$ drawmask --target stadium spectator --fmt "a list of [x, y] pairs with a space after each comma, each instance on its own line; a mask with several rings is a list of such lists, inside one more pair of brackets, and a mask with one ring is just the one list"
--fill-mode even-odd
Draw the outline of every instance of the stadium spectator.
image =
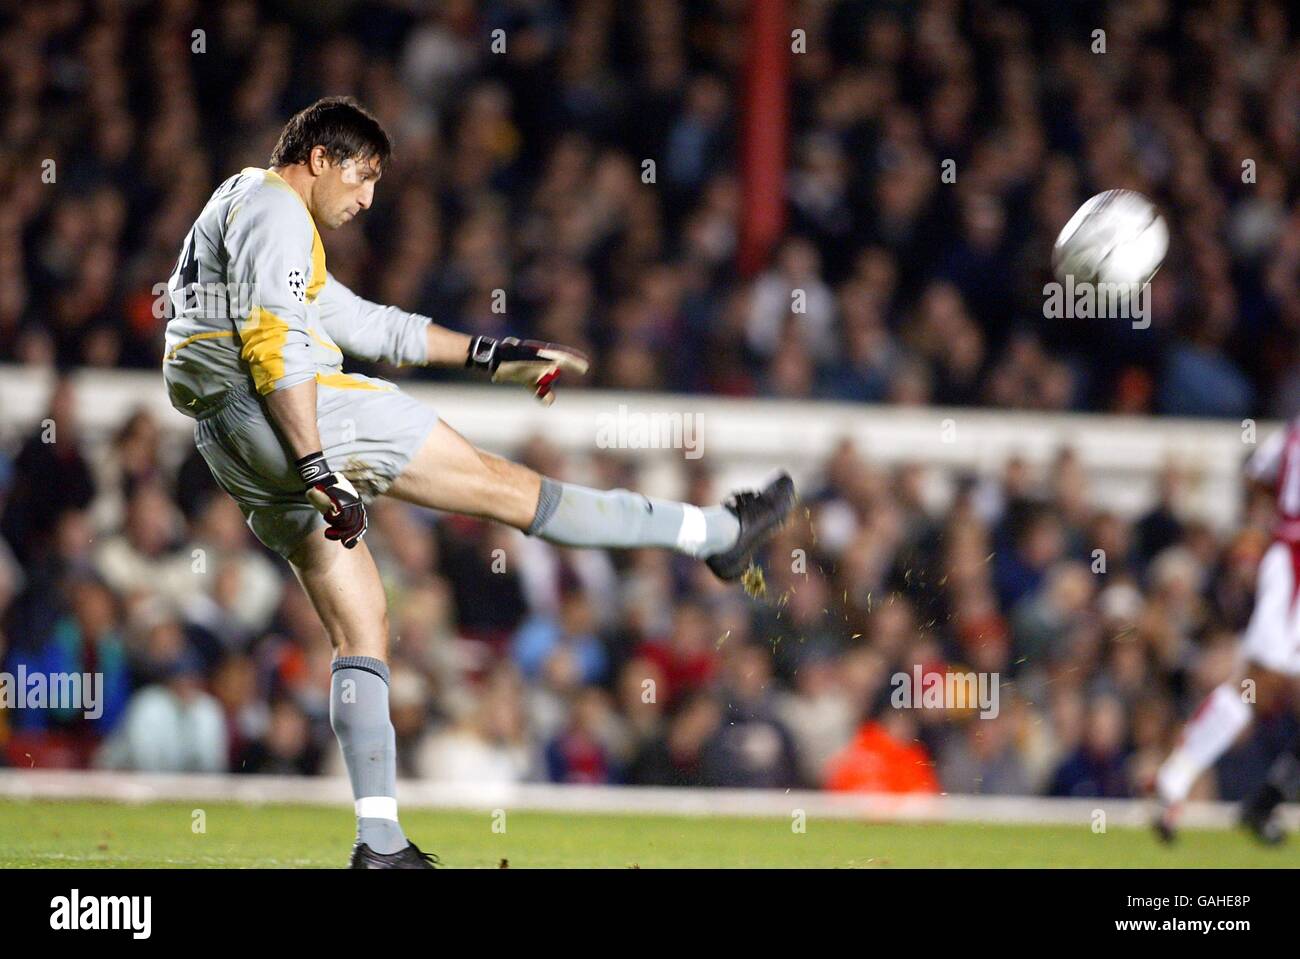
[[56, 619], [50, 632], [36, 648], [14, 648], [3, 664], [12, 696], [21, 670], [34, 677], [40, 677], [53, 698], [56, 677], [74, 675], [80, 679], [81, 703], [49, 701], [47, 708], [16, 709], [11, 712], [14, 736], [10, 744], [12, 763], [26, 758], [26, 764], [70, 768], [87, 766], [100, 743], [119, 726], [129, 701], [131, 686], [126, 650], [121, 630], [120, 604], [106, 584], [87, 575], [63, 581], [65, 611]]
[[88, 508], [96, 494], [93, 472], [81, 451], [81, 441], [76, 414], [74, 387], [68, 378], [60, 378], [52, 393], [47, 414], [21, 446], [13, 462], [12, 483], [5, 498], [5, 509], [0, 525], [7, 543], [26, 567], [39, 565], [47, 558], [55, 528], [64, 512]]
[[1000, 713], [997, 717], [969, 721], [949, 739], [950, 744], [937, 761], [937, 771], [944, 792], [962, 794], [1001, 795], [1025, 795], [1034, 792], [1015, 742], [1017, 720], [1014, 714]]
[[939, 787], [927, 749], [915, 741], [915, 725], [905, 713], [885, 709], [878, 719], [867, 720], [857, 731], [852, 741], [830, 759], [825, 770], [825, 787], [831, 791], [879, 793], [938, 793]]
[[264, 737], [250, 744], [245, 750], [241, 768], [242, 772], [287, 775], [314, 775], [321, 768], [321, 747], [313, 740], [310, 717], [291, 699], [282, 699], [271, 706], [269, 724]]
[[1089, 703], [1083, 742], [1058, 768], [1047, 793], [1054, 796], [1116, 798], [1131, 795], [1132, 786], [1126, 767], [1127, 759], [1125, 717], [1122, 704], [1113, 697], [1103, 696]]
[[218, 700], [203, 689], [203, 674], [199, 660], [183, 652], [167, 663], [160, 673], [158, 682], [143, 688], [131, 697], [118, 730], [106, 741], [96, 757], [97, 765], [111, 769], [159, 772], [222, 772], [228, 769], [229, 760], [226, 723]]

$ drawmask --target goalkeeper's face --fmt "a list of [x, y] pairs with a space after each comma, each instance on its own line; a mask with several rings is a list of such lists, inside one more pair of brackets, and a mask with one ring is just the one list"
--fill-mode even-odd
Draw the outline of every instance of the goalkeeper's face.
[[376, 184], [382, 172], [377, 157], [359, 159], [351, 158], [335, 163], [325, 159], [319, 170], [312, 192], [312, 213], [316, 223], [332, 229], [342, 226], [371, 205]]

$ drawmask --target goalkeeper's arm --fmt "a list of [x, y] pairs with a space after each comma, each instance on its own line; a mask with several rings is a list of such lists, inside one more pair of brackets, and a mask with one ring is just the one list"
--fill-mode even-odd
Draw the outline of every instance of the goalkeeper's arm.
[[344, 474], [331, 470], [323, 454], [317, 419], [316, 380], [309, 380], [295, 386], [275, 391], [267, 396], [268, 411], [295, 460], [295, 464], [304, 483], [304, 492], [309, 502], [324, 515], [327, 525], [325, 537], [341, 542], [348, 549], [354, 548], [366, 532], [368, 521], [365, 506], [358, 493]]
[[512, 382], [528, 386], [539, 400], [548, 406], [554, 399], [553, 386], [563, 371], [582, 376], [588, 369], [588, 359], [578, 351], [557, 344], [512, 338], [498, 339], [486, 336], [471, 336], [436, 325], [427, 317], [364, 300], [330, 275], [317, 298], [322, 326], [344, 354], [363, 359], [384, 361], [400, 365], [464, 366], [489, 372], [493, 382]]

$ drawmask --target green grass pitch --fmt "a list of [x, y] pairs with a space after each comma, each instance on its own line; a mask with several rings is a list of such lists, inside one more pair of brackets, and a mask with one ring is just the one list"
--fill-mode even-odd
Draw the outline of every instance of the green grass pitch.
[[[540, 867], [734, 867], [900, 868], [907, 867], [1300, 867], [1300, 842], [1277, 849], [1262, 848], [1240, 832], [1189, 830], [1172, 849], [1160, 846], [1146, 830], [1117, 827], [1096, 835], [1085, 822], [1077, 827], [962, 824], [886, 824], [809, 818], [804, 834], [795, 833], [789, 819], [507, 812], [503, 833], [488, 813], [403, 810], [403, 828], [422, 848], [438, 853], [445, 866], [457, 868]], [[313, 806], [185, 802], [135, 804], [71, 801], [0, 801], [0, 868], [33, 867], [324, 868], [344, 866], [352, 842], [351, 809]], [[203, 810], [205, 832], [192, 829], [196, 809]]]

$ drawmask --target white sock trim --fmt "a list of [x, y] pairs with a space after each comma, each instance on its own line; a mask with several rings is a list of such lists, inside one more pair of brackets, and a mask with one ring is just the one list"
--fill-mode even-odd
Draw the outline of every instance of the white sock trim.
[[1230, 684], [1223, 684], [1212, 691], [1198, 712], [1186, 726], [1176, 749], [1157, 772], [1157, 787], [1161, 798], [1167, 802], [1181, 802], [1185, 800], [1199, 777], [1229, 749], [1253, 718], [1251, 707], [1241, 697], [1240, 691]]
[[1200, 772], [1181, 752], [1176, 751], [1158, 769], [1156, 777], [1157, 796], [1164, 802], [1168, 804], [1182, 803], [1186, 799]]
[[384, 819], [397, 822], [397, 800], [393, 797], [374, 796], [360, 798], [355, 801], [355, 811], [357, 818]]
[[707, 539], [707, 522], [703, 511], [698, 507], [687, 504], [682, 504], [683, 515], [681, 525], [677, 534], [676, 545], [678, 550], [691, 555], [696, 555]]

